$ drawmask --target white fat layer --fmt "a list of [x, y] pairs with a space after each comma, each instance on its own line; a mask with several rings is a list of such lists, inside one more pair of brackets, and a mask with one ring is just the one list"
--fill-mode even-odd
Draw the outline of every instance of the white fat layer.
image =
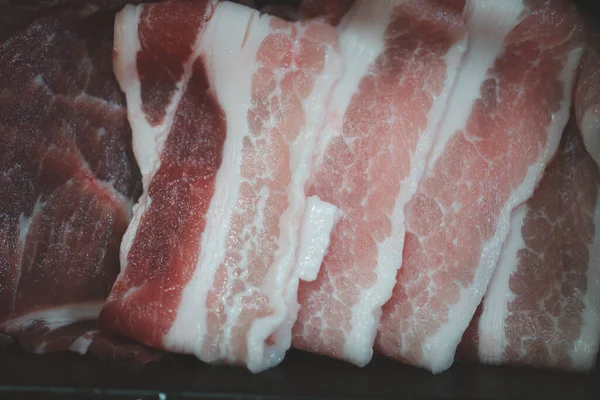
[[[513, 191], [501, 210], [497, 220], [497, 229], [493, 237], [483, 244], [479, 264], [475, 272], [474, 284], [466, 290], [462, 291], [460, 300], [449, 308], [448, 323], [444, 324], [424, 345], [425, 363], [434, 373], [439, 373], [449, 368], [453, 361], [455, 350], [462, 336], [482, 299], [500, 256], [500, 251], [507, 236], [510, 225], [510, 216], [513, 209], [531, 197], [536, 186], [540, 180], [547, 164], [556, 152], [565, 126], [568, 120], [575, 74], [583, 52], [583, 48], [579, 47], [573, 49], [569, 54], [559, 78], [563, 85], [563, 92], [560, 108], [554, 115], [546, 129], [547, 135], [547, 142], [536, 163], [530, 166], [524, 179], [519, 187]], [[476, 13], [480, 10], [485, 13], [480, 21], [484, 22], [487, 13], [487, 24], [490, 17], [503, 22], [507, 34], [517, 22], [520, 11], [520, 0], [512, 0], [499, 3], [493, 15], [489, 14], [490, 6], [484, 1], [478, 2], [473, 11], [473, 19], [477, 19]], [[504, 8], [501, 18], [498, 8]], [[481, 43], [485, 48], [487, 44]], [[471, 52], [472, 56], [478, 57]]]
[[121, 271], [117, 280], [119, 279], [121, 274], [126, 270], [128, 263], [128, 255], [140, 224], [142, 217], [151, 204], [151, 199], [145, 191], [140, 197], [137, 203], [133, 207], [132, 217], [128, 226], [121, 240], [120, 251], [119, 255], [120, 259]]
[[301, 227], [297, 260], [297, 273], [300, 279], [307, 281], [314, 281], [317, 277], [321, 265], [328, 249], [330, 242], [331, 233], [339, 220], [342, 214], [341, 210], [335, 206], [327, 202], [320, 200], [318, 196], [312, 196], [307, 199], [306, 208], [302, 222]]
[[[468, 47], [459, 70], [455, 86], [452, 92], [440, 131], [428, 160], [425, 176], [433, 174], [436, 162], [445, 149], [446, 144], [453, 136], [466, 127], [475, 100], [479, 98], [481, 85], [485, 79], [488, 71], [502, 51], [505, 37], [518, 24], [518, 17], [524, 8], [521, 0], [513, 0], [492, 4], [491, 0], [476, 1], [468, 0], [464, 11], [468, 18]], [[478, 268], [473, 286], [461, 294], [461, 299], [454, 305], [450, 307], [448, 323], [442, 325], [436, 333], [428, 338], [422, 346], [423, 356], [420, 365], [436, 373], [442, 372], [451, 366], [456, 348], [482, 297], [488, 280], [481, 276], [482, 268]], [[502, 240], [495, 237], [483, 249], [480, 265], [490, 265], [490, 260], [485, 260], [493, 255], [487, 250], [494, 249], [497, 257]], [[492, 267], [485, 272], [490, 275], [496, 262], [491, 262]]]
[[[587, 275], [587, 289], [583, 300], [586, 306], [582, 314], [583, 323], [580, 336], [575, 342], [571, 357], [572, 362], [575, 369], [588, 371], [594, 368], [599, 350], [600, 332], [600, 196], [597, 196], [593, 220], [595, 230], [593, 243], [589, 246], [589, 253]], [[600, 186], [598, 189], [600, 193]]]
[[358, 90], [359, 83], [363, 77], [369, 73], [369, 69], [376, 59], [384, 51], [384, 35], [387, 28], [393, 7], [389, 1], [380, 1], [374, 2], [358, 1], [350, 10], [339, 25], [339, 44], [344, 66], [343, 74], [335, 86], [332, 93], [326, 122], [318, 141], [316, 152], [316, 163], [320, 164], [328, 146], [331, 140], [342, 135], [343, 119], [347, 108], [353, 96]]
[[[490, 0], [481, 1], [482, 6], [479, 7], [477, 1], [469, 0], [466, 5], [464, 13], [468, 20], [468, 27], [469, 35], [466, 53], [458, 73], [455, 87], [451, 94], [451, 98], [444, 116], [444, 120], [430, 154], [427, 166], [427, 175], [432, 173], [437, 160], [444, 152], [447, 143], [457, 132], [465, 129], [470, 116], [473, 104], [480, 96], [481, 85], [485, 79], [489, 70], [502, 50], [505, 37], [516, 24], [518, 15], [522, 12], [523, 6], [520, 0], [511, 0], [499, 3], [493, 7], [488, 4]], [[486, 29], [487, 24], [491, 24], [492, 28]]]
[[87, 332], [83, 335], [78, 337], [68, 348], [70, 351], [75, 352], [81, 355], [85, 355], [88, 351], [90, 346], [93, 342], [96, 331], [92, 332]]
[[504, 325], [508, 311], [508, 304], [515, 298], [509, 287], [510, 277], [515, 271], [518, 264], [518, 252], [526, 247], [522, 234], [522, 228], [528, 209], [527, 204], [522, 204], [512, 212], [509, 234], [503, 246], [498, 264], [495, 270], [483, 301], [483, 311], [480, 318], [478, 327], [479, 343], [479, 358], [483, 363], [492, 364], [500, 364], [503, 360], [503, 352], [507, 344]]
[[[229, 36], [234, 52], [230, 51], [220, 60], [215, 59], [215, 72], [219, 71], [220, 84], [216, 82], [217, 92], [221, 100], [221, 89], [227, 89], [227, 99], [222, 100], [226, 114], [230, 116], [232, 111], [239, 114], [231, 120], [241, 126], [234, 128], [238, 135], [235, 153], [242, 154], [242, 138], [251, 136], [248, 124], [247, 112], [252, 105], [252, 89], [251, 81], [259, 66], [256, 56], [262, 42], [269, 33], [269, 26], [270, 17], [232, 4], [227, 4], [227, 8], [223, 7], [223, 13], [218, 16], [223, 19], [220, 24], [216, 18], [212, 21], [219, 33], [215, 34], [221, 38]], [[281, 363], [288, 347], [278, 339], [273, 346], [267, 346], [265, 342], [284, 322], [286, 318], [287, 308], [281, 293], [275, 290], [284, 286], [279, 281], [280, 286], [274, 286], [267, 283], [260, 289], [262, 293], [267, 295], [273, 311], [271, 315], [253, 320], [246, 338], [248, 351], [246, 363], [249, 370], [256, 373]], [[251, 295], [256, 288], [247, 288], [244, 292], [237, 294], [233, 299], [233, 305], [227, 309], [227, 320], [223, 328], [225, 336], [221, 346], [221, 359], [233, 361], [232, 331], [241, 317], [243, 297]], [[267, 194], [265, 190], [260, 190], [258, 210], [254, 217], [253, 225], [259, 227], [264, 225], [263, 207]], [[229, 20], [237, 20], [240, 30], [232, 35]], [[270, 266], [272, 272], [278, 261], [282, 262], [281, 248], [275, 254], [274, 264]], [[240, 183], [242, 179], [238, 166], [235, 178], [228, 181]], [[230, 86], [231, 74], [244, 81]], [[225, 65], [232, 65], [232, 71], [228, 74], [222, 71]], [[232, 208], [228, 215], [234, 212], [238, 195], [231, 202]], [[219, 40], [218, 47], [212, 57], [221, 53], [222, 44]], [[247, 259], [243, 257], [241, 263], [248, 263]], [[232, 131], [228, 129], [228, 140]]]
[[[247, 111], [251, 103], [251, 75], [243, 71], [255, 61], [233, 58], [239, 53], [246, 30], [257, 12], [232, 3], [220, 3], [215, 10], [213, 16], [196, 44], [194, 58], [204, 55], [208, 77], [226, 117], [227, 131], [223, 149], [222, 163], [216, 176], [215, 190], [205, 217], [206, 225], [200, 241], [200, 252], [194, 274], [182, 292], [182, 298], [174, 322], [165, 339], [165, 344], [176, 348], [185, 353], [193, 353], [201, 360], [210, 363], [228, 361], [228, 348], [222, 348], [216, 343], [205, 346], [204, 341], [206, 333], [207, 310], [205, 301], [209, 291], [213, 286], [217, 269], [224, 260], [230, 227], [230, 218], [235, 209], [240, 187], [241, 180], [242, 139], [250, 134], [247, 122]], [[222, 332], [225, 344], [230, 340], [231, 330], [226, 329]], [[236, 312], [235, 305], [228, 310], [229, 314]]]
[[581, 130], [586, 148], [599, 166], [600, 164], [600, 104], [597, 104], [586, 111], [582, 119]]
[[79, 321], [94, 320], [98, 317], [104, 302], [88, 302], [84, 303], [68, 304], [46, 310], [29, 313], [7, 321], [0, 325], [1, 331], [11, 332], [15, 332], [29, 328], [32, 324], [38, 321], [43, 321], [50, 330], [53, 330]]

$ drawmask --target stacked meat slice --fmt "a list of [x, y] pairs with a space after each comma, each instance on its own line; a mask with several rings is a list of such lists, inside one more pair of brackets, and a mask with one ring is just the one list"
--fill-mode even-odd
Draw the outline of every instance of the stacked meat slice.
[[[597, 43], [588, 39], [580, 15], [570, 0], [359, 0], [303, 1], [299, 8], [265, 7], [278, 18], [235, 2], [212, 0], [169, 0], [125, 7], [116, 15], [89, 6], [40, 20], [26, 30], [17, 19], [0, 48], [0, 334], [10, 334], [32, 351], [72, 350], [122, 358], [153, 359], [157, 354], [117, 338], [116, 334], [162, 350], [195, 355], [207, 363], [242, 365], [257, 373], [280, 363], [291, 346], [364, 366], [376, 352], [438, 373], [450, 367], [462, 338], [461, 350], [486, 363], [513, 363], [586, 370], [594, 365], [600, 341], [600, 214], [599, 125], [600, 61]], [[111, 31], [114, 26], [114, 65], [110, 66]], [[141, 172], [142, 195], [137, 199], [138, 171], [133, 154]]]
[[316, 281], [301, 284], [299, 294], [301, 309], [294, 331], [294, 346], [363, 365], [370, 361], [382, 305], [390, 298], [396, 273], [402, 262], [402, 250], [404, 239], [404, 207], [413, 195], [425, 167], [426, 156], [436, 135], [465, 46], [465, 31], [460, 16], [460, 11], [430, 0], [387, 2], [357, 1], [344, 17], [338, 27], [341, 54], [345, 65], [344, 74], [334, 88], [328, 108], [328, 119], [315, 156], [315, 166], [307, 188], [308, 193], [316, 195], [340, 208], [343, 214], [331, 237], [331, 244]]
[[485, 363], [514, 363], [588, 371], [595, 364], [600, 338], [600, 196], [600, 175], [597, 164], [597, 136], [600, 131], [600, 124], [595, 111], [600, 81], [598, 73], [600, 65], [595, 42], [590, 42], [580, 68], [571, 118], [566, 128], [558, 151], [531, 199], [517, 208], [512, 214], [509, 234], [503, 246], [495, 273], [482, 304], [461, 344], [461, 350]]
[[582, 51], [583, 37], [578, 14], [574, 6], [562, 1], [536, 2], [518, 0], [499, 2], [481, 0], [467, 2], [466, 14], [470, 37], [468, 48], [438, 137], [429, 158], [426, 171], [417, 193], [406, 210], [407, 235], [404, 248], [404, 262], [398, 276], [393, 298], [385, 307], [377, 347], [385, 354], [439, 372], [450, 367], [457, 346], [486, 290], [510, 226], [510, 215], [514, 207], [530, 197], [548, 162], [554, 155], [567, 119], [574, 78]]
[[583, 31], [576, 8], [567, 1], [453, 1], [399, 0], [395, 2], [332, 2], [326, 7], [308, 1], [301, 6], [302, 22], [287, 22], [229, 3], [180, 1], [126, 8], [116, 22], [116, 73], [128, 100], [129, 117], [134, 131], [134, 149], [144, 177], [144, 192], [122, 246], [122, 272], [100, 318], [104, 327], [157, 347], [196, 355], [205, 361], [244, 364], [255, 372], [279, 363], [289, 346], [291, 325], [296, 319], [296, 289], [301, 308], [292, 333], [296, 347], [365, 365], [370, 359], [378, 328], [377, 349], [382, 353], [438, 372], [450, 367], [457, 346], [488, 286], [510, 227], [511, 211], [530, 197], [557, 148], [567, 120], [574, 78], [583, 50]]
[[144, 191], [122, 245], [122, 271], [101, 314], [102, 327], [154, 346], [178, 352], [196, 354], [201, 360], [245, 365], [254, 372], [279, 364], [290, 345], [291, 329], [297, 313], [296, 293], [299, 279], [313, 279], [328, 245], [330, 232], [338, 217], [337, 209], [314, 196], [307, 199], [304, 192], [317, 135], [325, 118], [325, 103], [341, 69], [334, 29], [320, 21], [291, 23], [230, 2], [183, 1], [126, 8], [117, 18], [115, 72], [127, 97], [135, 153], [143, 175]]
[[565, 131], [557, 156], [547, 170], [533, 197], [526, 203], [518, 207], [512, 215], [509, 235], [502, 250], [499, 263], [483, 304], [481, 317], [473, 321], [477, 328], [477, 344], [480, 361], [487, 363], [521, 363], [544, 367], [589, 370], [595, 363], [600, 337], [600, 287], [600, 235], [596, 227], [600, 226], [600, 200], [598, 196], [600, 181], [597, 165], [585, 150], [580, 133], [573, 118]]

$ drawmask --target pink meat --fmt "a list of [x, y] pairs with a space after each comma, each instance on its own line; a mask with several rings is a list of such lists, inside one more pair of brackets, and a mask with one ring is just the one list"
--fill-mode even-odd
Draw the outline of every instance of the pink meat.
[[576, 115], [578, 124], [584, 139], [585, 146], [596, 162], [600, 165], [600, 31], [594, 28], [588, 39], [588, 46], [580, 67], [577, 85], [574, 98]]
[[600, 224], [600, 174], [594, 161], [586, 151], [574, 117], [565, 131], [557, 156], [548, 167], [542, 180], [533, 197], [514, 211], [511, 217], [510, 231], [501, 253], [500, 260], [483, 303], [483, 312], [479, 320], [474, 322], [480, 340], [471, 347], [478, 348], [479, 358], [484, 363], [516, 363], [542, 367], [557, 367], [567, 369], [590, 370], [595, 364], [600, 338], [600, 234], [597, 229]]
[[437, 131], [464, 47], [464, 28], [458, 11], [429, 0], [390, 2], [357, 1], [339, 25], [341, 51], [346, 67], [345, 73], [333, 91], [327, 124], [321, 137], [313, 174], [308, 184], [308, 195], [316, 195], [340, 208], [344, 214], [332, 234], [331, 243], [316, 281], [302, 283], [299, 290], [300, 312], [293, 333], [294, 347], [364, 365], [370, 360], [382, 306], [390, 297], [395, 275], [402, 262], [401, 253], [404, 237], [404, 206], [415, 192], [418, 180], [424, 169], [426, 155]]
[[77, 322], [96, 319], [119, 271], [119, 245], [130, 218], [132, 203], [137, 196], [139, 175], [131, 149], [131, 133], [127, 120], [124, 98], [112, 73], [112, 33], [114, 12], [96, 10], [93, 6], [77, 10], [63, 11], [36, 21], [0, 45], [0, 194], [0, 333], [17, 335], [33, 326], [65, 327]]
[[[241, 364], [256, 372], [280, 363], [290, 345], [292, 325], [298, 308], [296, 299], [298, 279], [314, 279], [338, 211], [315, 197], [307, 199], [304, 190], [317, 133], [324, 120], [324, 104], [340, 70], [334, 29], [321, 22], [291, 23], [233, 3], [208, 1], [176, 1], [126, 8], [117, 17], [115, 73], [127, 97], [135, 153], [143, 175], [144, 193], [135, 208], [133, 221], [125, 235], [121, 249], [122, 271], [100, 316], [101, 326], [152, 346], [176, 352], [192, 353], [207, 362]], [[318, 238], [306, 237], [310, 226], [323, 232]], [[296, 269], [296, 257], [310, 260]]]
[[398, 275], [392, 299], [385, 305], [377, 342], [377, 350], [388, 356], [438, 372], [447, 369], [452, 363], [456, 347], [482, 299], [508, 232], [511, 210], [530, 197], [546, 165], [556, 151], [567, 118], [573, 79], [582, 51], [582, 31], [576, 8], [568, 1], [552, 1], [516, 0], [500, 2], [481, 0], [466, 2], [470, 41], [438, 138], [429, 157], [426, 172], [417, 192], [406, 209], [406, 234], [403, 265]]

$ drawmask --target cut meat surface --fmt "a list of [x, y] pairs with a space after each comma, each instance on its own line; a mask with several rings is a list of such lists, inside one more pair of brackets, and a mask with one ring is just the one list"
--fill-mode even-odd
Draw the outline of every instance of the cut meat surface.
[[126, 339], [99, 331], [96, 321], [84, 321], [62, 326], [51, 326], [42, 321], [37, 322], [14, 334], [21, 347], [32, 353], [43, 354], [58, 352], [69, 350], [83, 355], [87, 354], [103, 360], [116, 361], [135, 367], [142, 366], [161, 359], [164, 353], [130, 341]]
[[139, 175], [130, 146], [131, 136], [122, 95], [112, 73], [111, 62], [113, 13], [88, 7], [78, 10], [65, 11], [37, 21], [0, 45], [0, 332], [12, 335], [41, 324], [52, 327], [62, 327], [78, 321], [96, 319], [119, 271], [118, 251], [120, 242], [129, 220], [133, 201], [137, 194]]
[[303, 189], [310, 172], [311, 158], [319, 130], [325, 119], [325, 103], [341, 70], [334, 29], [320, 21], [288, 22], [231, 2], [179, 1], [125, 8], [118, 16], [115, 27], [115, 73], [127, 98], [129, 119], [132, 125], [134, 151], [143, 175], [144, 190], [121, 246], [122, 271], [100, 316], [101, 327], [158, 348], [195, 355], [206, 362], [246, 365], [254, 373], [279, 364], [290, 345], [292, 325], [296, 318], [298, 280], [315, 276], [322, 259], [296, 266], [300, 236], [311, 222], [318, 221], [321, 239], [306, 244], [312, 257], [321, 257], [337, 217], [337, 211], [316, 196], [308, 203]]
[[578, 124], [584, 139], [585, 146], [596, 162], [600, 165], [600, 31], [597, 31], [597, 27], [592, 27], [595, 29], [588, 39], [588, 46], [579, 70], [578, 82], [575, 93], [575, 108]]
[[425, 159], [434, 138], [465, 46], [464, 28], [459, 13], [434, 1], [416, 0], [389, 2], [357, 1], [339, 25], [340, 48], [346, 69], [333, 91], [327, 119], [316, 155], [316, 164], [308, 185], [308, 195], [315, 195], [339, 208], [343, 214], [332, 234], [330, 245], [316, 281], [301, 283], [299, 291], [300, 312], [294, 331], [293, 345], [297, 348], [349, 361], [362, 366], [371, 359], [382, 305], [390, 298], [396, 273], [402, 262], [401, 253], [404, 237], [404, 206], [413, 195], [425, 166]]
[[558, 367], [566, 369], [589, 370], [595, 365], [600, 337], [600, 197], [600, 177], [596, 163], [586, 151], [574, 117], [566, 129], [557, 155], [548, 168], [532, 198], [513, 212], [509, 234], [502, 250], [498, 266], [483, 303], [483, 312], [479, 320], [474, 322], [478, 332], [478, 345], [479, 359], [486, 364], [516, 363], [542, 367]]
[[376, 348], [384, 354], [438, 373], [450, 367], [458, 344], [482, 299], [496, 265], [502, 245], [508, 233], [511, 211], [531, 196], [548, 162], [554, 154], [567, 121], [574, 77], [582, 52], [582, 29], [576, 9], [570, 1], [553, 1], [515, 0], [499, 2], [485, 0], [466, 2], [469, 43], [438, 137], [429, 157], [425, 174], [417, 192], [406, 209], [406, 235], [402, 266], [392, 298], [384, 307]]

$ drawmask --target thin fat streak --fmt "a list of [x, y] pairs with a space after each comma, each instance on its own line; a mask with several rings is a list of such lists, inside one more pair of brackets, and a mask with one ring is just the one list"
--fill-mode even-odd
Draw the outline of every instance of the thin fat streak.
[[515, 298], [509, 287], [510, 277], [516, 270], [519, 250], [526, 247], [522, 234], [522, 228], [528, 209], [527, 204], [523, 204], [514, 210], [511, 218], [509, 234], [504, 244], [499, 261], [484, 298], [483, 309], [479, 322], [478, 330], [479, 340], [479, 358], [483, 363], [492, 364], [502, 364], [504, 350], [508, 344], [506, 336], [504, 323], [508, 313], [508, 303]]

